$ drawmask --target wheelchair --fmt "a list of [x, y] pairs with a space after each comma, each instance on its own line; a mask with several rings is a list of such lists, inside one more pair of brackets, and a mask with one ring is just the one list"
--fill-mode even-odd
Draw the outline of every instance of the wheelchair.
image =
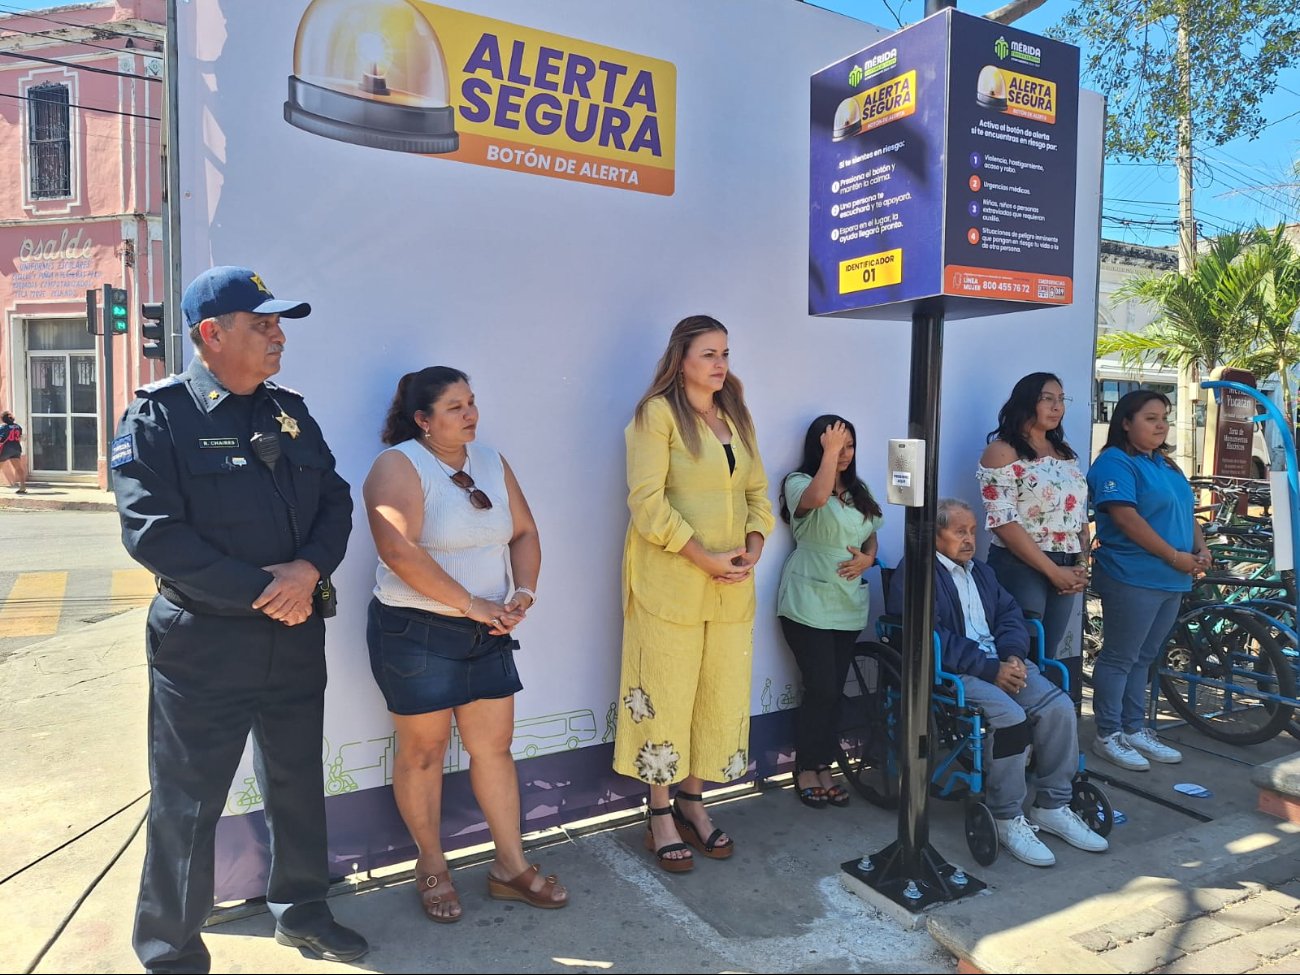
[[[878, 807], [897, 809], [899, 797], [898, 735], [902, 726], [900, 711], [902, 695], [901, 619], [883, 616], [876, 624], [877, 641], [859, 642], [841, 699], [839, 767], [856, 792]], [[991, 729], [987, 728], [981, 707], [967, 703], [961, 680], [943, 669], [938, 634], [933, 637], [935, 672], [929, 719], [930, 795], [937, 799], [963, 802], [965, 837], [973, 859], [984, 867], [997, 860], [1000, 846], [994, 818], [985, 802], [984, 765]], [[1104, 791], [1088, 777], [1084, 758], [1081, 752], [1069, 807], [1098, 835], [1108, 836], [1114, 824], [1112, 804]], [[1039, 619], [1026, 617], [1032, 641], [1031, 655], [1041, 672], [1068, 693], [1069, 673], [1061, 662], [1043, 658], [1044, 633]]]

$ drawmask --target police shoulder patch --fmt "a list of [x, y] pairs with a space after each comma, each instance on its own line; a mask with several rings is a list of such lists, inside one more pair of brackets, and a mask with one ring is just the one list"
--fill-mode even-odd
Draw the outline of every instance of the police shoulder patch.
[[111, 469], [117, 469], [136, 459], [136, 454], [133, 434], [127, 434], [112, 440], [110, 448], [110, 457], [109, 461]]

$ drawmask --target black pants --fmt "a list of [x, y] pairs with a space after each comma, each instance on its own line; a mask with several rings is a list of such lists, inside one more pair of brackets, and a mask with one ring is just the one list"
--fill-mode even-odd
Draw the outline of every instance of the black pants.
[[264, 800], [271, 841], [271, 863], [267, 897], [272, 904], [289, 906], [281, 915], [291, 927], [311, 930], [330, 918], [325, 899], [329, 883], [322, 773], [323, 697], [326, 680], [323, 621], [317, 616], [291, 628], [266, 618], [223, 617], [186, 612], [160, 596], [152, 603], [147, 626], [147, 651], [150, 668], [149, 741], [150, 802], [146, 850], [133, 939], [135, 951], [148, 972], [208, 972], [211, 959], [199, 933], [213, 906], [215, 831], [250, 730], [254, 739], [255, 771]]
[[858, 631], [827, 630], [807, 626], [784, 617], [779, 617], [783, 633], [799, 667], [803, 684], [803, 698], [795, 719], [796, 767], [802, 771], [833, 764], [838, 754], [837, 720], [840, 712], [840, 701], [849, 665], [854, 653]]

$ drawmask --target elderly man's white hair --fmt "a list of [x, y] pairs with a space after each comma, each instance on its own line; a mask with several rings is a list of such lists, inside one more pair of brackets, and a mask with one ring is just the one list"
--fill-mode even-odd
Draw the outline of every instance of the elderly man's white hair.
[[938, 529], [947, 529], [951, 516], [951, 512], [957, 509], [963, 510], [974, 515], [973, 510], [969, 504], [963, 500], [953, 497], [947, 497], [939, 499], [936, 508], [936, 524]]

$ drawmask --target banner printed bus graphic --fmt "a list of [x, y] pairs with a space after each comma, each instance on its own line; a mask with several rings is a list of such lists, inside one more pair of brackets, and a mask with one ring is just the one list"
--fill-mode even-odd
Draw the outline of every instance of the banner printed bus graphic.
[[285, 118], [293, 125], [319, 135], [374, 148], [427, 154], [474, 164], [661, 195], [674, 193], [676, 66], [670, 62], [416, 0], [395, 3], [357, 2], [349, 4], [313, 5], [303, 16], [297, 36]]

